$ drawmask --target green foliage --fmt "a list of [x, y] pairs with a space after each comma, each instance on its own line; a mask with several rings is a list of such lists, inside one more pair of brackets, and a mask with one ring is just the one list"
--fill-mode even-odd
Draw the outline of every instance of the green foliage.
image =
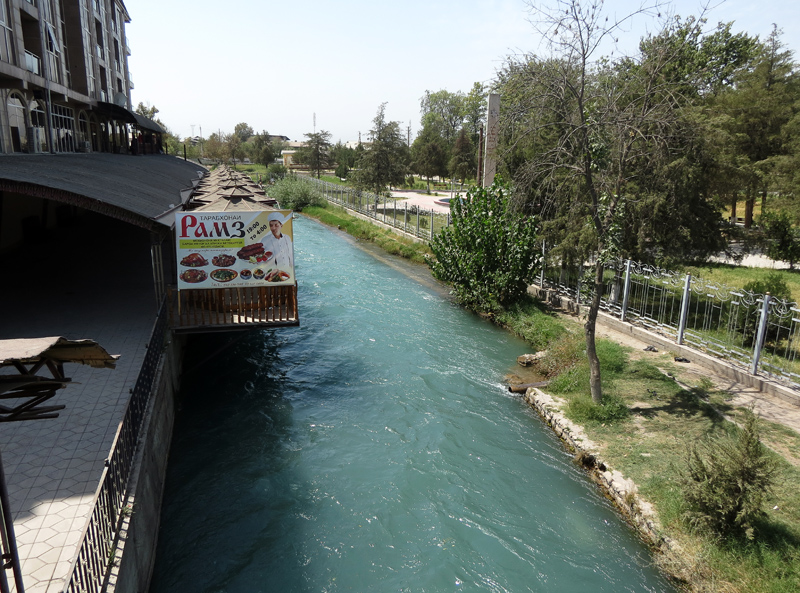
[[452, 207], [453, 224], [434, 237], [430, 246], [436, 258], [428, 262], [435, 278], [452, 284], [457, 299], [466, 306], [477, 311], [493, 311], [519, 301], [526, 293], [527, 287], [534, 278], [539, 260], [539, 249], [536, 237], [537, 229], [534, 219], [514, 212], [510, 206], [507, 187], [498, 178], [490, 188], [472, 188], [463, 199], [455, 201]]
[[425, 244], [411, 241], [386, 229], [381, 229], [373, 224], [356, 218], [348, 214], [346, 210], [327, 203], [324, 207], [312, 206], [305, 209], [303, 213], [318, 219], [324, 223], [338, 228], [359, 239], [372, 242], [385, 251], [390, 254], [403, 257], [413, 262], [422, 264], [430, 252]]
[[748, 539], [753, 539], [755, 522], [764, 516], [763, 505], [767, 497], [771, 492], [777, 477], [778, 465], [760, 441], [758, 417], [750, 410], [746, 410], [744, 418], [744, 425], [733, 435], [726, 434], [708, 437], [699, 444], [691, 444], [686, 460], [686, 469], [682, 476], [684, 498], [687, 506], [686, 518], [693, 527], [724, 537], [744, 536]]
[[250, 137], [254, 135], [254, 129], [248, 123], [242, 122], [235, 125], [234, 130], [234, 134], [239, 138], [242, 143], [246, 142]]
[[269, 196], [277, 200], [282, 209], [289, 209], [300, 212], [307, 206], [322, 206], [325, 202], [323, 197], [316, 187], [310, 182], [302, 179], [294, 175], [291, 176], [287, 176], [275, 183], [269, 190]]
[[789, 262], [791, 270], [800, 258], [800, 229], [794, 227], [790, 216], [784, 212], [770, 213], [762, 215], [760, 222], [763, 232], [763, 242], [766, 249], [766, 253], [771, 259]]
[[768, 293], [775, 298], [785, 300], [791, 300], [791, 290], [782, 274], [776, 272], [772, 272], [761, 278], [747, 282], [744, 286], [744, 290], [750, 291], [757, 294], [764, 294]]
[[402, 186], [407, 172], [408, 148], [398, 122], [394, 121], [387, 122], [385, 118], [385, 102], [379, 108], [373, 122], [373, 128], [369, 131], [370, 145], [365, 150], [360, 144], [356, 151], [358, 158], [358, 166], [351, 176], [356, 187], [371, 191], [377, 195], [383, 194], [388, 186]]
[[299, 163], [306, 164], [319, 180], [321, 175], [321, 171], [329, 167], [333, 161], [331, 153], [331, 133], [322, 129], [320, 132], [305, 133], [306, 140], [303, 147], [298, 150], [294, 156], [295, 160]]
[[593, 422], [600, 423], [605, 423], [618, 422], [626, 419], [630, 416], [630, 412], [624, 400], [620, 397], [608, 394], [604, 394], [600, 403], [595, 403], [590, 396], [581, 396], [570, 399], [567, 406], [567, 414], [574, 421], [581, 423]]
[[346, 163], [340, 162], [335, 169], [335, 173], [336, 177], [341, 179], [345, 179], [349, 173], [350, 170]]
[[509, 329], [522, 338], [536, 350], [544, 350], [553, 342], [565, 334], [563, 325], [558, 318], [547, 310], [546, 306], [527, 294], [519, 301], [497, 314], [496, 321], [503, 326]]
[[266, 170], [266, 174], [269, 179], [273, 179], [278, 180], [282, 179], [286, 177], [288, 171], [286, 167], [282, 164], [272, 163], [267, 166]]

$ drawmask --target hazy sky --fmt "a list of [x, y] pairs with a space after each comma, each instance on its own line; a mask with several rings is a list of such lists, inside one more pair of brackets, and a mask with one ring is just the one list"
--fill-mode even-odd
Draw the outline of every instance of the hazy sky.
[[[132, 20], [127, 26], [134, 107], [141, 101], [159, 108], [159, 118], [178, 136], [231, 132], [237, 123], [246, 122], [258, 132], [264, 130], [299, 140], [314, 129], [330, 131], [334, 142], [356, 140], [360, 131], [365, 139], [380, 103], [386, 102], [386, 118], [400, 122], [404, 131], [410, 124], [413, 138], [419, 127], [420, 99], [426, 90], [469, 91], [475, 81], [490, 83], [506, 56], [526, 52], [544, 53], [547, 49], [529, 21], [528, 3], [522, 0], [298, 0], [124, 0]], [[726, 0], [708, 12], [709, 23], [734, 21], [734, 29], [767, 38], [774, 22], [784, 31], [783, 42], [796, 53], [800, 44], [800, 3], [796, 0]], [[639, 18], [619, 42], [628, 48], [635, 48], [640, 36], [657, 25], [654, 19]], [[636, 0], [606, 0], [606, 12], [626, 15], [641, 4]], [[700, 13], [699, 0], [676, 0], [669, 9], [682, 16]]]

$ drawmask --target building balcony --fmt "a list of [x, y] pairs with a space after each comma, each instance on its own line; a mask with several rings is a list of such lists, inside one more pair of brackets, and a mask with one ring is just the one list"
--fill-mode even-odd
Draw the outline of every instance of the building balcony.
[[25, 67], [28, 71], [41, 76], [42, 67], [41, 69], [41, 59], [37, 56], [26, 50], [25, 53]]

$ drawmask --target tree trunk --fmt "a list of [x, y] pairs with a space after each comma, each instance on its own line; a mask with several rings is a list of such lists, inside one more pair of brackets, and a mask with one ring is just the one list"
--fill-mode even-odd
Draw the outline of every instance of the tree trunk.
[[751, 228], [753, 220], [753, 213], [755, 201], [755, 188], [749, 186], [748, 190], [747, 199], [745, 205], [745, 214], [744, 227], [748, 229]]
[[734, 192], [731, 199], [731, 223], [736, 225], [737, 219], [737, 196]]
[[587, 357], [589, 362], [590, 370], [590, 387], [592, 400], [596, 403], [600, 403], [602, 397], [600, 365], [596, 350], [596, 323], [601, 301], [603, 285], [603, 277], [604, 267], [602, 261], [597, 261], [595, 271], [594, 292], [592, 298], [585, 327]]

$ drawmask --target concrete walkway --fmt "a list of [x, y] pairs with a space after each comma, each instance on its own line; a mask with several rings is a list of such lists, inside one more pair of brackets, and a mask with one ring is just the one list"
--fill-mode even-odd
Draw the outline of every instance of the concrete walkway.
[[[147, 237], [139, 235], [133, 237], [118, 236], [111, 263], [96, 260], [91, 270], [69, 262], [89, 255], [73, 245], [49, 252], [50, 265], [29, 266], [27, 257], [23, 266], [28, 272], [22, 281], [0, 291], [0, 339], [49, 336], [93, 339], [113, 354], [121, 354], [116, 370], [97, 369], [77, 364], [65, 364], [65, 374], [73, 380], [50, 401], [67, 406], [57, 418], [0, 424], [0, 443], [25, 588], [28, 593], [57, 592], [63, 588], [94, 504], [94, 497], [119, 424], [139, 372], [156, 315], [156, 303], [150, 278]], [[34, 262], [39, 254], [28, 254]]]
[[449, 213], [450, 207], [446, 205], [435, 203], [445, 197], [450, 197], [450, 192], [438, 192], [439, 195], [429, 195], [422, 192], [412, 191], [404, 191], [396, 190], [392, 192], [392, 196], [400, 200], [398, 204], [405, 202], [410, 206], [417, 206], [426, 210], [431, 210], [442, 213]]

